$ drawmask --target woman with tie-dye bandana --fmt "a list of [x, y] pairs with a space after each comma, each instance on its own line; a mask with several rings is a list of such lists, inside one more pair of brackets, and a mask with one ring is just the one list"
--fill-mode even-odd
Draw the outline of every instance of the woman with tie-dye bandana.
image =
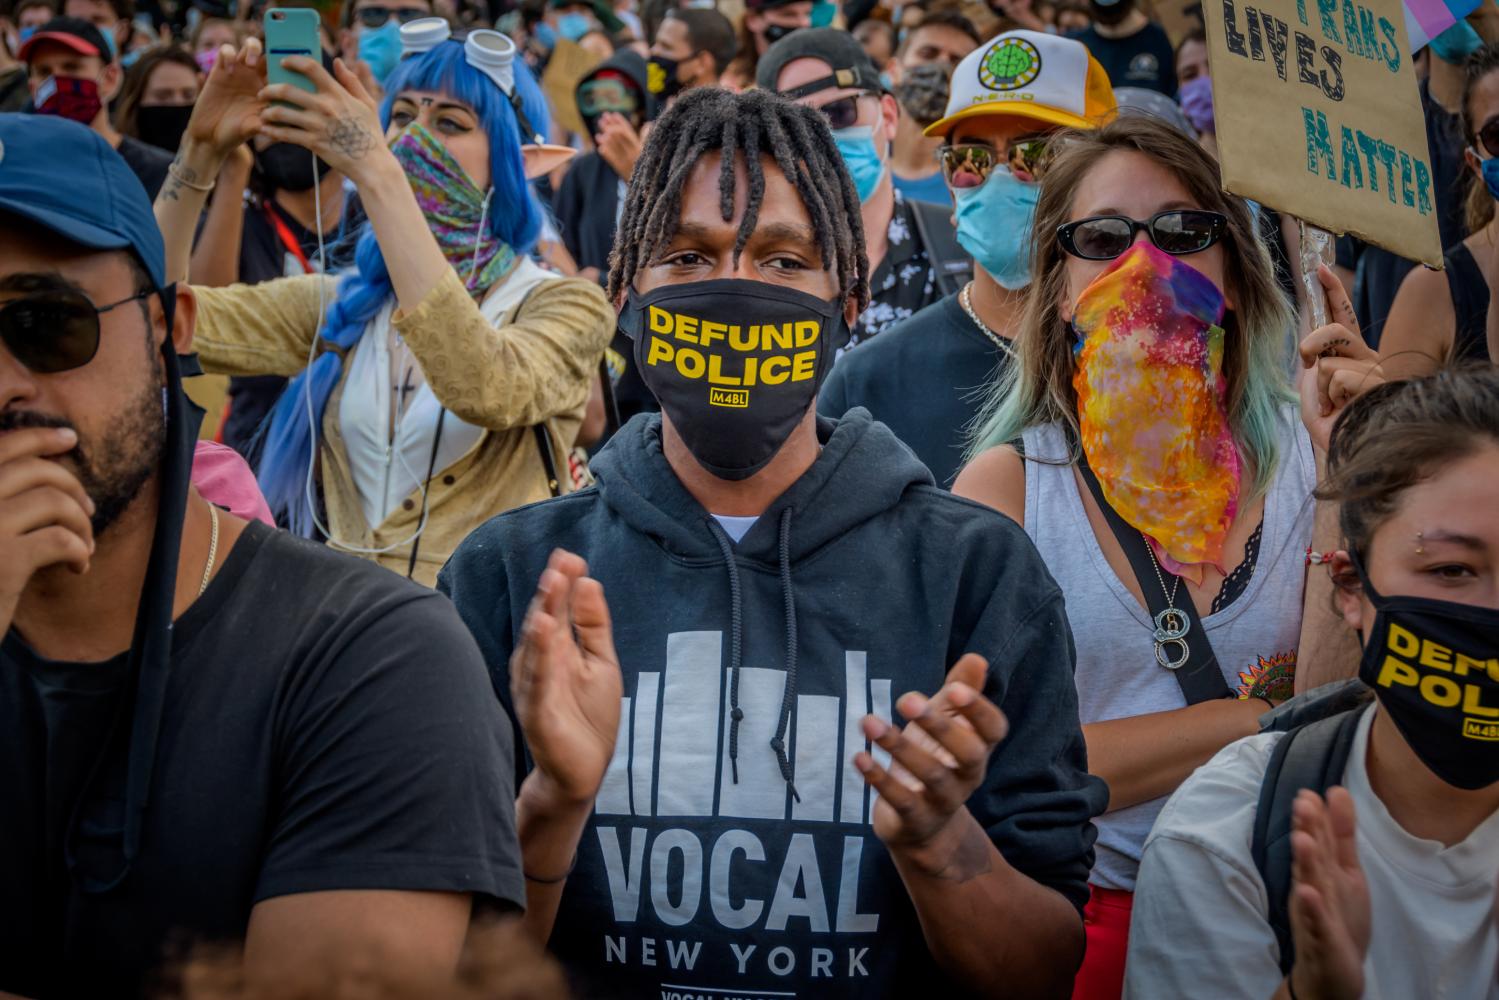
[[543, 216], [527, 179], [553, 169], [567, 152], [540, 144], [548, 126], [545, 100], [508, 38], [494, 31], [451, 32], [445, 21], [429, 18], [402, 25], [403, 55], [378, 107], [352, 73], [338, 61], [331, 75], [313, 60], [287, 57], [282, 65], [306, 76], [316, 90], [266, 84], [259, 43], [222, 51], [199, 99], [172, 176], [157, 208], [175, 277], [184, 277], [194, 221], [224, 157], [253, 134], [301, 146], [354, 183], [369, 221], [357, 242], [354, 268], [337, 279], [312, 274], [249, 286], [198, 289], [197, 346], [205, 369], [235, 375], [296, 375], [268, 419], [259, 482], [279, 521], [294, 531], [373, 559], [428, 586], [459, 541], [488, 516], [568, 489], [566, 455], [575, 438], [614, 318], [605, 297], [591, 282], [557, 278], [530, 261]]
[[[1076, 681], [1092, 771], [1110, 785], [1109, 811], [1099, 819], [1088, 924], [1088, 950], [1075, 996], [1119, 997], [1132, 890], [1143, 842], [1166, 796], [1228, 742], [1255, 733], [1260, 715], [1289, 694], [1303, 618], [1305, 555], [1312, 537], [1314, 454], [1284, 372], [1294, 320], [1242, 201], [1221, 192], [1215, 164], [1194, 142], [1153, 118], [1129, 117], [1060, 143], [1039, 198], [1031, 289], [1013, 363], [1003, 369], [975, 438], [974, 457], [953, 490], [998, 508], [1023, 524], [1063, 591], [1077, 652]], [[1195, 606], [1199, 634], [1183, 606]], [[1176, 671], [1197, 672], [1190, 685]]]

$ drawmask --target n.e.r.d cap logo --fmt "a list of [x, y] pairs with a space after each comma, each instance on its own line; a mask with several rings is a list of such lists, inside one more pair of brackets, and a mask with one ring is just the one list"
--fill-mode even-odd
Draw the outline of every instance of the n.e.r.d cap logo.
[[1035, 80], [1041, 70], [1041, 55], [1035, 45], [1023, 38], [1011, 36], [998, 40], [979, 62], [978, 73], [980, 83], [987, 89], [997, 91], [1008, 91], [1025, 87]]

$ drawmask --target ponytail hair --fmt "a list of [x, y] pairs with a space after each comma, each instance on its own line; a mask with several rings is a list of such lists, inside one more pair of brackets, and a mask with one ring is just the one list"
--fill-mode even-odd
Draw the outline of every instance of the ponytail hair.
[[[316, 521], [309, 490], [315, 428], [321, 428], [327, 403], [343, 374], [343, 358], [356, 346], [365, 329], [395, 292], [374, 232], [366, 220], [357, 239], [353, 270], [345, 273], [318, 337], [318, 353], [303, 372], [291, 380], [269, 415], [258, 480], [274, 516], [294, 534], [314, 538]], [[451, 40], [401, 62], [389, 80], [380, 111], [381, 126], [388, 130], [392, 103], [401, 92], [415, 90], [438, 91], [471, 106], [489, 137], [491, 181], [496, 209], [488, 213], [487, 234], [525, 256], [534, 248], [542, 225], [542, 206], [525, 178], [521, 145], [532, 137], [522, 137], [512, 103], [489, 78], [467, 64], [463, 43]], [[549, 130], [549, 113], [538, 82], [519, 58], [514, 63], [515, 91], [529, 124], [544, 135]]]

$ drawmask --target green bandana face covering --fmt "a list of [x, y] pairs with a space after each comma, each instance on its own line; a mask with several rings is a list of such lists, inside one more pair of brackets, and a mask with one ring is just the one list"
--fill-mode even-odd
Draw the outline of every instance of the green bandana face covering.
[[493, 190], [482, 192], [444, 145], [420, 124], [412, 123], [396, 138], [391, 148], [406, 175], [430, 229], [444, 255], [470, 291], [485, 290], [506, 275], [516, 263], [517, 257], [512, 248], [496, 239], [486, 230]]

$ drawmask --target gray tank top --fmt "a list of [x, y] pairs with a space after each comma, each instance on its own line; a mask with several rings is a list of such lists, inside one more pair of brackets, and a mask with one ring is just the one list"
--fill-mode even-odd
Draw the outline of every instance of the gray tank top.
[[[1025, 528], [1062, 590], [1077, 652], [1076, 680], [1081, 721], [1086, 724], [1181, 708], [1187, 704], [1176, 679], [1155, 660], [1151, 619], [1108, 564], [1089, 523], [1070, 464], [1049, 464], [1070, 455], [1060, 426], [1052, 424], [1024, 431], [1026, 489]], [[1238, 599], [1202, 620], [1228, 687], [1236, 693], [1254, 671], [1295, 658], [1303, 609], [1305, 554], [1311, 540], [1315, 467], [1311, 444], [1294, 408], [1287, 407], [1282, 414], [1282, 453], [1266, 499], [1260, 550], [1250, 581]], [[1097, 817], [1096, 862], [1089, 880], [1099, 887], [1133, 891], [1143, 845], [1166, 796]], [[1140, 585], [1155, 587], [1160, 583], [1152, 579]]]

